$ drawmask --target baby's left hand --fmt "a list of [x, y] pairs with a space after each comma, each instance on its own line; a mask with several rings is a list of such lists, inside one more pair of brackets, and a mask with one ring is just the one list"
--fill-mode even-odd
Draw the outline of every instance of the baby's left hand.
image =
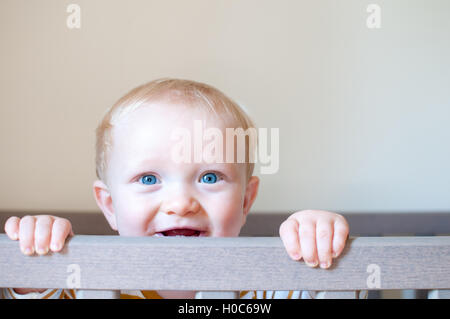
[[344, 248], [349, 232], [349, 227], [347, 222], [344, 217], [338, 214], [326, 211], [314, 210], [305, 210], [294, 213], [280, 225], [279, 234], [290, 257], [295, 260], [300, 260], [302, 256], [308, 266], [315, 267], [319, 264], [321, 268], [327, 268], [331, 266], [332, 258], [338, 257]]

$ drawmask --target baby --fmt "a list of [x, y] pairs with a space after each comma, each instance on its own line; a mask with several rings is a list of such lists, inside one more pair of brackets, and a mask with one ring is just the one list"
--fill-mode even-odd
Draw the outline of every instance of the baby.
[[[204, 128], [212, 128], [226, 136], [226, 128], [241, 128], [245, 130], [255, 127], [247, 114], [233, 101], [218, 90], [208, 85], [192, 81], [175, 79], [160, 79], [135, 88], [119, 100], [106, 114], [97, 129], [96, 160], [96, 170], [98, 178], [93, 185], [95, 199], [110, 226], [122, 236], [190, 236], [237, 237], [256, 198], [260, 179], [253, 175], [254, 163], [250, 160], [251, 142], [244, 142], [246, 161], [210, 161], [201, 157], [180, 155], [181, 148], [174, 138], [174, 132], [185, 132], [184, 138], [195, 135], [195, 124], [201, 122]], [[310, 267], [328, 268], [336, 257], [340, 255], [348, 238], [349, 228], [345, 219], [340, 215], [328, 211], [307, 210], [294, 213], [280, 225], [279, 233], [288, 255], [294, 260], [303, 259]], [[36, 254], [43, 255], [49, 251], [58, 252], [62, 249], [67, 237], [73, 235], [71, 224], [67, 219], [46, 215], [19, 217], [10, 217], [5, 225], [6, 234], [13, 240], [19, 240], [21, 251], [27, 255]], [[121, 297], [162, 298], [195, 298], [196, 291], [123, 291]], [[5, 296], [15, 298], [32, 293], [40, 297], [76, 297], [74, 291], [35, 289], [7, 289], [3, 290]], [[240, 293], [240, 298], [255, 298], [261, 295], [252, 290]], [[302, 298], [302, 292], [289, 292], [284, 298]], [[225, 153], [239, 150], [236, 145], [230, 149], [225, 142], [221, 144]], [[215, 148], [216, 154], [222, 150]]]

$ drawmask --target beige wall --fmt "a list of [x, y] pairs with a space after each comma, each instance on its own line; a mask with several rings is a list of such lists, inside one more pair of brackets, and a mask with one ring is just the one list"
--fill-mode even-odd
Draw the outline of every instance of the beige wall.
[[[262, 183], [254, 211], [288, 211], [306, 208], [319, 208], [340, 211], [414, 211], [450, 209], [450, 40], [450, 2], [446, 0], [337, 1], [333, 0], [309, 1], [214, 0], [122, 1], [0, 0], [0, 210], [55, 210], [82, 211], [97, 210], [90, 187], [94, 178], [94, 129], [106, 109], [132, 87], [155, 78], [165, 76], [188, 78], [212, 84], [245, 105], [259, 126], [269, 128], [280, 127], [280, 169], [276, 175], [261, 175]], [[81, 6], [81, 29], [69, 30], [66, 25], [66, 6], [75, 2]], [[381, 29], [367, 29], [368, 3], [378, 3], [382, 10]]]

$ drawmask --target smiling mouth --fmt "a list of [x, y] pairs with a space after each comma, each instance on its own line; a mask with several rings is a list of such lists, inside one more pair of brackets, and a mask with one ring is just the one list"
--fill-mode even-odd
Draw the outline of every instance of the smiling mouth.
[[206, 232], [192, 229], [183, 228], [179, 228], [177, 229], [172, 229], [161, 232], [156, 233], [155, 236], [160, 237], [165, 236], [170, 237], [168, 236], [175, 237], [202, 237], [206, 236]]

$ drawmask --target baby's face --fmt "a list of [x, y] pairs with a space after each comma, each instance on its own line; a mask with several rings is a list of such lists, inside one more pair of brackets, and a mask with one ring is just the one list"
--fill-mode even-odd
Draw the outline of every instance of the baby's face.
[[168, 104], [164, 102], [158, 102], [138, 109], [119, 121], [112, 131], [113, 146], [108, 158], [107, 179], [108, 183], [106, 193], [110, 194], [110, 199], [97, 200], [112, 228], [124, 236], [162, 236], [185, 235], [221, 237], [237, 237], [246, 219], [246, 215], [255, 199], [259, 180], [254, 176], [247, 184], [246, 177], [246, 164], [238, 163], [209, 163], [202, 162], [176, 163], [172, 157], [173, 147], [178, 141], [171, 139], [175, 129], [184, 128], [191, 132], [192, 141], [194, 136], [194, 120], [205, 119], [204, 129], [211, 127], [222, 129], [224, 137], [226, 125], [218, 120], [213, 120], [201, 111], [178, 104]]

